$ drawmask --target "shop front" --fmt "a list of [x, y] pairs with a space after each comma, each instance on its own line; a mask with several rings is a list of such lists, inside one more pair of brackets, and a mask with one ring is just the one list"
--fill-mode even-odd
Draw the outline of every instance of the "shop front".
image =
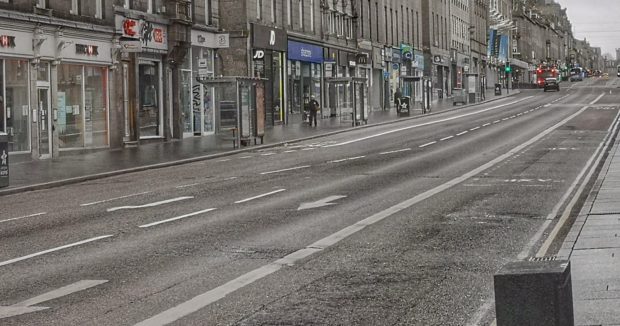
[[[431, 75], [427, 77], [429, 77], [431, 81], [432, 88], [431, 92], [435, 93], [435, 91], [440, 92], [446, 96], [451, 95], [451, 86], [454, 84], [450, 78], [450, 68], [451, 62], [450, 58], [444, 55], [433, 55], [432, 58]], [[434, 94], [432, 96], [438, 96], [440, 95]]]
[[164, 116], [172, 117], [169, 111], [170, 106], [164, 103], [164, 85], [169, 88], [170, 82], [164, 77], [167, 67], [165, 59], [168, 52], [167, 25], [157, 23], [142, 19], [137, 19], [116, 15], [116, 31], [120, 36], [120, 42], [124, 60], [123, 65], [124, 103], [128, 103], [124, 108], [124, 116], [127, 136], [126, 143], [142, 140], [155, 139], [163, 139], [166, 131], [165, 126], [169, 127], [171, 123], [165, 120]]
[[32, 26], [28, 31], [20, 30], [11, 31], [7, 29], [0, 37], [0, 129], [8, 134], [9, 142], [9, 151], [16, 153], [30, 153], [34, 159], [57, 157], [60, 151], [109, 147], [110, 139], [109, 130], [109, 68], [112, 63], [111, 52], [111, 35], [76, 29], [48, 29]]
[[32, 46], [33, 38], [32, 32], [8, 30], [4, 29], [0, 36], [0, 130], [8, 134], [8, 151], [15, 153], [27, 153], [31, 151], [31, 121], [30, 98], [30, 72], [32, 68], [30, 63], [34, 55]]
[[197, 78], [210, 78], [215, 76], [215, 66], [214, 62], [216, 48], [229, 48], [229, 38], [228, 34], [216, 34], [199, 30], [192, 30], [191, 35], [191, 47], [186, 59], [180, 70], [180, 93], [181, 91], [180, 106], [182, 111], [183, 125], [183, 137], [209, 135], [215, 133], [216, 119], [214, 104], [214, 89], [197, 81]]
[[265, 125], [272, 126], [286, 122], [286, 104], [285, 97], [287, 84], [285, 80], [286, 72], [286, 53], [288, 49], [287, 34], [284, 30], [252, 23], [252, 76], [256, 78], [263, 78], [269, 81], [265, 83]]
[[383, 53], [383, 48], [373, 47], [372, 52], [371, 67], [372, 65], [371, 82], [371, 86], [369, 96], [369, 102], [370, 106], [374, 109], [380, 109], [384, 108], [383, 104], [384, 104], [383, 98], [384, 98], [383, 68], [384, 64]]
[[[321, 109], [323, 111], [322, 86], [322, 78], [323, 48], [316, 45], [288, 40], [288, 83], [289, 89], [288, 104], [289, 112], [293, 118], [297, 115], [308, 109], [309, 100], [314, 97], [320, 104]], [[321, 110], [321, 117], [323, 115]]]

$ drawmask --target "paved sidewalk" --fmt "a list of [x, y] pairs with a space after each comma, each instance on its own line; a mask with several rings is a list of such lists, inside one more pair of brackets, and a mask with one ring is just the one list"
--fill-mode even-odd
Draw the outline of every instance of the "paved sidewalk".
[[571, 269], [575, 325], [586, 326], [620, 325], [620, 164], [619, 137], [614, 145], [607, 158], [596, 182], [577, 219], [573, 225], [558, 255], [558, 259], [569, 259], [571, 263]]
[[[351, 120], [346, 121], [336, 118], [319, 119], [318, 128], [311, 127], [301, 121], [300, 115], [294, 115], [289, 124], [267, 128], [263, 145], [253, 145], [235, 149], [231, 140], [224, 140], [216, 135], [195, 137], [150, 144], [143, 144], [135, 148], [114, 149], [85, 153], [62, 152], [59, 158], [48, 160], [32, 160], [29, 155], [13, 155], [9, 158], [10, 178], [9, 187], [0, 188], [0, 196], [27, 191], [47, 188], [109, 176], [195, 161], [246, 151], [277, 146], [287, 143], [317, 137], [331, 133], [343, 132], [352, 129]], [[418, 102], [411, 113], [410, 117], [398, 117], [394, 108], [371, 112], [367, 125], [373, 125], [414, 118], [422, 115]], [[432, 113], [462, 108], [463, 105], [454, 106], [451, 98], [432, 101]], [[504, 93], [500, 96], [495, 96], [492, 89], [486, 92], [486, 102], [495, 100], [520, 93], [517, 89], [509, 94]]]

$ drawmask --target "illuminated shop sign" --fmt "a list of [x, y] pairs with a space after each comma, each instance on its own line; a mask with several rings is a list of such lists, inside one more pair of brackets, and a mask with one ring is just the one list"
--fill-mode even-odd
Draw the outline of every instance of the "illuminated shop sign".
[[15, 41], [15, 36], [1, 35], [0, 36], [0, 46], [4, 48], [13, 48], [16, 46]]
[[98, 50], [98, 46], [89, 45], [77, 44], [75, 45], [76, 49], [76, 54], [91, 56], [97, 56], [99, 55]]

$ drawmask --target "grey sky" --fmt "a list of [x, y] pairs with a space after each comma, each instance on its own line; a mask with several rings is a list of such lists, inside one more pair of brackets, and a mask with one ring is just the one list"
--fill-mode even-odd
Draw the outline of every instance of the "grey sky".
[[575, 38], [582, 40], [586, 38], [592, 47], [601, 47], [603, 54], [612, 54], [615, 58], [615, 49], [620, 47], [620, 23], [618, 22], [620, 17], [620, 0], [554, 0], [564, 8], [566, 8], [568, 17], [573, 27], [573, 31]]

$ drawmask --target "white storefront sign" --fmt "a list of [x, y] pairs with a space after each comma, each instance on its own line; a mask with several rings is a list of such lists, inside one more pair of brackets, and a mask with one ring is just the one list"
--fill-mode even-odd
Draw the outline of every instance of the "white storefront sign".
[[229, 48], [229, 34], [216, 34], [208, 32], [196, 30], [192, 30], [191, 35], [192, 45], [197, 46], [212, 48]]

